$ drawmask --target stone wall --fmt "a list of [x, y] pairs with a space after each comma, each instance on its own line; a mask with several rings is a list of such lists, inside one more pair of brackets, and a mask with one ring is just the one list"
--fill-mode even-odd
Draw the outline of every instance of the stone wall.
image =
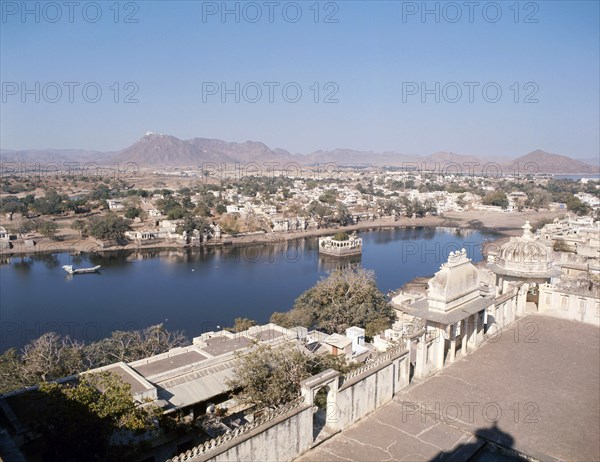
[[328, 425], [339, 430], [345, 429], [375, 410], [392, 400], [395, 393], [409, 385], [409, 353], [402, 347], [398, 347], [378, 358], [374, 363], [366, 366], [343, 377], [337, 395], [335, 411], [328, 415]]
[[305, 404], [304, 399], [300, 398], [273, 411], [251, 423], [238, 428], [232, 432], [209, 441], [167, 461], [168, 462], [216, 462], [249, 460], [264, 461], [290, 461], [297, 457], [308, 449], [313, 441], [312, 420], [313, 411], [312, 407]]
[[253, 422], [166, 461], [169, 462], [217, 462], [247, 460], [262, 461], [291, 461], [309, 449], [316, 438], [313, 432], [313, 414], [317, 409], [313, 404], [315, 393], [326, 384], [335, 391], [329, 397], [326, 421], [326, 426], [334, 430], [343, 430], [391, 400], [396, 392], [409, 385], [409, 353], [402, 344], [377, 357], [370, 363], [344, 376], [340, 376], [339, 372], [328, 370], [304, 381], [303, 396]]
[[600, 325], [600, 295], [597, 290], [591, 291], [568, 292], [550, 284], [540, 285], [539, 292], [539, 313], [542, 314], [560, 318], [578, 321], [598, 326]]

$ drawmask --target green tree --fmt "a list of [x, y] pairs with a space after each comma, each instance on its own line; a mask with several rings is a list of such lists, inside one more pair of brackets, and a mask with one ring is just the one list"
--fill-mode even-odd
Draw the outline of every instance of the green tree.
[[234, 214], [224, 214], [219, 221], [219, 223], [223, 231], [228, 234], [234, 236], [240, 233], [240, 226], [238, 216]]
[[[48, 452], [49, 460], [73, 461], [88, 460], [92, 461], [117, 460], [128, 460], [136, 454], [132, 436], [156, 428], [156, 420], [162, 413], [156, 408], [151, 406], [139, 407], [132, 397], [130, 385], [125, 383], [117, 374], [106, 372], [81, 375], [76, 383], [59, 384], [55, 383], [42, 384], [37, 392], [31, 393], [29, 403], [31, 412], [36, 416], [35, 428], [44, 438]], [[111, 441], [123, 441], [128, 435], [130, 440], [124, 444], [118, 444]], [[122, 436], [117, 440], [111, 439], [116, 435]]]
[[256, 405], [259, 409], [267, 407], [275, 407], [288, 402], [300, 396], [300, 381], [328, 369], [333, 369], [342, 373], [346, 373], [362, 365], [354, 363], [348, 363], [343, 356], [325, 355], [315, 356], [302, 351], [292, 344], [275, 347], [265, 344], [257, 343], [248, 351], [236, 353], [236, 360], [234, 366], [234, 376], [225, 383], [234, 390], [236, 400], [247, 405]]
[[177, 233], [183, 233], [184, 231], [190, 234], [195, 230], [198, 230], [201, 234], [208, 233], [210, 234], [212, 230], [207, 220], [201, 217], [196, 217], [186, 216], [182, 224], [181, 223], [176, 229]]
[[16, 349], [12, 348], [0, 355], [0, 395], [33, 384], [33, 382], [28, 382], [24, 377], [22, 360]]
[[344, 241], [349, 240], [349, 235], [345, 232], [337, 232], [333, 237], [334, 240], [340, 241]]
[[335, 205], [338, 194], [337, 191], [333, 189], [328, 189], [330, 190], [323, 191], [325, 192], [318, 197], [319, 201], [330, 205]]
[[551, 200], [551, 194], [545, 190], [541, 188], [535, 188], [527, 193], [527, 198], [525, 202], [525, 206], [535, 209], [536, 211], [542, 208], [547, 208]]
[[26, 206], [20, 199], [15, 196], [8, 196], [6, 197], [0, 198], [0, 212], [5, 213], [22, 213], [26, 210]]
[[56, 239], [56, 233], [59, 227], [55, 222], [47, 220], [43, 220], [37, 223], [37, 230], [44, 236], [54, 240]]
[[74, 219], [71, 224], [71, 228], [79, 232], [80, 237], [85, 237], [87, 234], [87, 222], [81, 219]]
[[347, 207], [341, 203], [336, 204], [335, 216], [336, 220], [340, 223], [341, 226], [346, 226], [352, 224], [353, 220], [351, 215]]
[[492, 192], [488, 192], [482, 199], [482, 204], [502, 207], [503, 209], [507, 208], [509, 204], [508, 199], [505, 193], [501, 191], [494, 191]]
[[300, 395], [300, 382], [310, 376], [313, 368], [311, 358], [292, 346], [286, 347], [273, 348], [269, 345], [257, 344], [252, 349], [250, 353], [237, 354], [234, 372], [234, 377], [226, 382], [228, 386], [237, 391], [236, 400], [243, 404], [256, 405], [260, 408], [277, 406], [289, 402]]
[[567, 206], [567, 209], [571, 211], [580, 216], [586, 215], [592, 211], [591, 207], [582, 201], [577, 197], [573, 195], [567, 195], [565, 202]]
[[110, 198], [110, 189], [104, 184], [100, 184], [96, 186], [96, 187], [90, 194], [90, 198], [94, 200], [105, 200]]
[[276, 319], [287, 327], [296, 325], [308, 327], [315, 327], [328, 333], [344, 333], [347, 328], [354, 326], [366, 328], [370, 322], [380, 319], [386, 320], [389, 327], [395, 319], [395, 314], [384, 295], [377, 287], [374, 274], [361, 268], [356, 270], [339, 270], [332, 273], [327, 278], [323, 279], [296, 299], [294, 306], [289, 312], [284, 314], [278, 313], [271, 318], [274, 323]]
[[140, 217], [141, 217], [143, 210], [139, 207], [134, 206], [130, 206], [125, 209], [125, 217], [129, 219], [134, 219]]
[[382, 317], [378, 317], [367, 323], [365, 329], [365, 335], [371, 338], [378, 334], [379, 334], [390, 327], [390, 323], [388, 318]]
[[23, 235], [28, 233], [35, 229], [36, 225], [34, 221], [29, 219], [22, 219], [18, 225], [17, 224], [16, 230], [19, 234]]
[[425, 211], [426, 214], [437, 215], [438, 212], [437, 208], [437, 204], [435, 200], [430, 198], [425, 200], [424, 204], [423, 204]]
[[102, 217], [95, 217], [91, 219], [88, 226], [89, 234], [98, 239], [113, 241], [121, 244], [126, 242], [125, 236], [125, 232], [130, 230], [130, 220], [122, 218], [113, 213], [109, 213]]
[[425, 216], [427, 212], [427, 210], [425, 206], [422, 202], [415, 198], [412, 203], [412, 209], [413, 213], [416, 217], [420, 218]]
[[65, 195], [59, 195], [55, 189], [49, 189], [44, 197], [36, 198], [32, 204], [32, 208], [39, 213], [43, 215], [54, 215], [62, 213], [68, 209], [68, 197]]

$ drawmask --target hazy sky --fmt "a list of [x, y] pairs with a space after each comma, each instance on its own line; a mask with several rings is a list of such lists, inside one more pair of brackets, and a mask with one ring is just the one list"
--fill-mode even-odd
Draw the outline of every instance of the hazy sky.
[[205, 137], [236, 141], [257, 140], [298, 153], [341, 147], [368, 150], [426, 154], [442, 150], [484, 156], [519, 156], [538, 148], [578, 158], [599, 156], [599, 112], [600, 14], [598, 1], [484, 2], [399, 2], [350, 1], [328, 2], [120, 2], [28, 2], [25, 12], [22, 2], [2, 1], [1, 44], [1, 147], [12, 149], [39, 148], [80, 148], [115, 151], [133, 143], [149, 130], [182, 138]]

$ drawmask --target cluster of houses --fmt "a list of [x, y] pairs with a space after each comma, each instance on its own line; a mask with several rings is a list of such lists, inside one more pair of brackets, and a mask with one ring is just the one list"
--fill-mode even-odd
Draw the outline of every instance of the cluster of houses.
[[[253, 196], [243, 195], [235, 185], [230, 185], [220, 191], [213, 190], [208, 191], [225, 203], [226, 214], [233, 214], [243, 219], [253, 216], [259, 218], [265, 226], [264, 231], [277, 233], [294, 232], [320, 228], [320, 222], [309, 214], [307, 208], [310, 203], [317, 201], [330, 190], [335, 190], [337, 197], [337, 202], [346, 207], [351, 223], [377, 219], [385, 219], [396, 220], [401, 212], [398, 209], [400, 196], [423, 203], [434, 203], [437, 213], [458, 212], [470, 209], [494, 212], [511, 212], [523, 209], [527, 200], [526, 193], [516, 190], [507, 194], [508, 206], [504, 208], [492, 205], [484, 205], [480, 196], [471, 192], [449, 192], [444, 190], [422, 191], [415, 189], [404, 189], [399, 193], [396, 185], [401, 184], [406, 186], [408, 180], [422, 184], [436, 184], [445, 185], [453, 181], [462, 181], [461, 177], [450, 175], [434, 179], [418, 172], [401, 172], [389, 171], [372, 174], [367, 178], [364, 173], [353, 171], [351, 172], [337, 172], [336, 177], [326, 182], [316, 182], [304, 177], [294, 178], [292, 186], [284, 192], [282, 187], [267, 200], [260, 192]], [[139, 240], [159, 238], [168, 238], [181, 239], [181, 236], [174, 236], [156, 229], [163, 227], [158, 224], [165, 218], [156, 206], [157, 200], [165, 198], [160, 193], [142, 201], [142, 207], [154, 225], [133, 237]], [[594, 209], [600, 207], [600, 199], [588, 193], [581, 193], [576, 196], [583, 202], [589, 204]], [[110, 209], [117, 212], [125, 210], [125, 201], [120, 199], [109, 199], [108, 204]], [[481, 189], [490, 192], [496, 190], [487, 178], [475, 178]], [[566, 204], [552, 202], [547, 207], [552, 210], [566, 210]], [[198, 194], [191, 197], [191, 202], [196, 205], [203, 199]], [[368, 192], [360, 183], [370, 183]], [[395, 207], [388, 207], [390, 202], [394, 202]]]
[[[264, 232], [280, 233], [295, 232], [317, 229], [321, 226], [320, 220], [308, 213], [307, 207], [311, 202], [316, 201], [329, 190], [335, 190], [337, 194], [337, 201], [347, 208], [349, 221], [353, 224], [378, 219], [398, 220], [399, 213], [395, 207], [390, 213], [385, 202], [393, 200], [397, 204], [398, 194], [384, 185], [373, 185], [374, 194], [367, 194], [358, 190], [355, 183], [340, 182], [308, 188], [304, 179], [297, 179], [288, 193], [293, 199], [273, 199], [268, 203], [264, 203], [259, 192], [253, 197], [241, 195], [235, 188], [231, 187], [220, 192], [209, 191], [227, 203], [225, 214], [234, 215], [241, 218], [256, 217], [264, 224]], [[127, 233], [127, 237], [137, 242], [144, 242], [159, 239], [186, 241], [185, 237], [174, 230], [182, 221], [168, 220], [157, 207], [157, 201], [165, 197], [161, 194], [155, 194], [150, 198], [141, 200], [141, 206], [147, 217], [145, 221], [134, 226], [135, 230]], [[483, 208], [503, 211], [498, 207], [480, 205], [480, 197], [472, 193], [450, 193], [445, 191], [423, 192], [413, 189], [402, 192], [409, 200], [428, 201], [434, 202], [438, 213], [461, 211], [470, 208]], [[109, 210], [119, 213], [126, 209], [126, 199], [108, 199]], [[199, 237], [200, 241], [205, 241], [209, 238], [220, 238], [223, 231], [212, 224], [213, 232], [207, 235]], [[191, 196], [191, 202], [196, 205], [201, 199], [199, 195]], [[305, 211], [298, 212], [298, 206]]]

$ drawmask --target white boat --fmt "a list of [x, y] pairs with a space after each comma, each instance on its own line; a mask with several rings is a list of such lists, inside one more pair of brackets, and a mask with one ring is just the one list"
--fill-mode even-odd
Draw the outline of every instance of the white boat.
[[76, 269], [71, 265], [65, 265], [61, 267], [69, 274], [79, 274], [94, 273], [98, 272], [98, 271], [101, 267], [100, 265], [90, 268], [82, 268]]

